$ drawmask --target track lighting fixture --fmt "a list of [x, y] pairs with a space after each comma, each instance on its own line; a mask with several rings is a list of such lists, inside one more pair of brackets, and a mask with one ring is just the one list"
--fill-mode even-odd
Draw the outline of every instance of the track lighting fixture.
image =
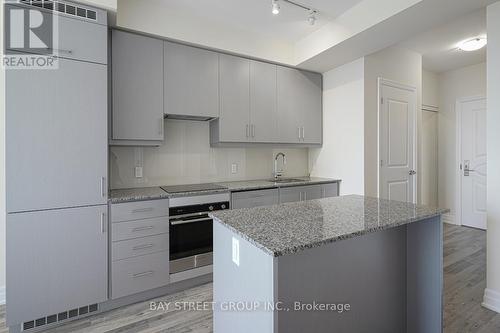
[[318, 11], [314, 9], [308, 7], [296, 2], [288, 0], [272, 0], [272, 14], [277, 16], [280, 12], [280, 6], [279, 1], [295, 6], [308, 11], [308, 15], [307, 20], [308, 21], [310, 25], [314, 25], [317, 19], [316, 15], [317, 15]]

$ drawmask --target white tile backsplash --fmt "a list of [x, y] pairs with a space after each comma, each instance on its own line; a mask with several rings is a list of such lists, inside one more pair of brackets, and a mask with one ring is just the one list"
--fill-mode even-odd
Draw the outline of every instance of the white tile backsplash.
[[[209, 123], [205, 122], [174, 120], [165, 120], [165, 143], [159, 147], [110, 147], [110, 177], [112, 189], [148, 186], [168, 185], [236, 180], [244, 180], [268, 178], [272, 176], [274, 156], [279, 151], [286, 153], [287, 163], [285, 167], [285, 176], [295, 177], [308, 175], [308, 148], [269, 148], [265, 147], [245, 148], [211, 148], [209, 142]], [[135, 178], [135, 167], [143, 167], [143, 178]], [[237, 164], [237, 173], [231, 173], [231, 167], [232, 163]]]

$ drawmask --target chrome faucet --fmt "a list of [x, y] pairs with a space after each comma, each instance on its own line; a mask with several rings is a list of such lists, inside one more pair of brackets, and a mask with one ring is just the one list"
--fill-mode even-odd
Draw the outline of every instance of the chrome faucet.
[[[284, 171], [284, 165], [286, 165], [286, 157], [284, 153], [280, 152], [276, 154], [274, 161], [274, 178], [277, 179], [278, 179], [283, 175]], [[281, 170], [278, 170], [278, 160], [279, 156], [282, 156], [283, 161], [283, 165]]]

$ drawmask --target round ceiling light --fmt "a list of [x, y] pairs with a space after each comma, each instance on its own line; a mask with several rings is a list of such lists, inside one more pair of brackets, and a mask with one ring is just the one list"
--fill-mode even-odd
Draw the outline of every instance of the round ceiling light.
[[467, 51], [475, 51], [480, 49], [484, 47], [487, 43], [487, 39], [484, 37], [478, 37], [472, 39], [461, 42], [458, 47], [460, 50]]

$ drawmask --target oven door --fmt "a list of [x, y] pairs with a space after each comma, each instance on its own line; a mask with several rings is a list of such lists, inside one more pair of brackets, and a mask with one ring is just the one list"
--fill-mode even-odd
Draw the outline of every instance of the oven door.
[[205, 213], [197, 213], [193, 214], [180, 216], [171, 216], [169, 229], [170, 251], [170, 272], [171, 274], [187, 270], [212, 264], [213, 236], [212, 226], [214, 221]]

